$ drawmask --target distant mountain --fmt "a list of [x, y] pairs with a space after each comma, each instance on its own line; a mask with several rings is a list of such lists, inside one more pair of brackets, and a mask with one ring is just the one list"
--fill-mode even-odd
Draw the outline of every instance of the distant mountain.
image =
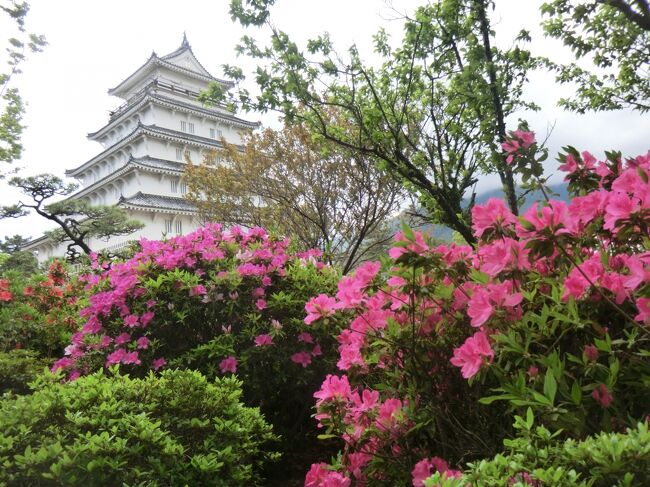
[[[440, 225], [428, 224], [418, 227], [419, 231], [426, 233], [432, 237], [442, 241], [452, 242], [452, 230], [446, 226]], [[551, 198], [561, 200], [567, 202], [569, 201], [568, 189], [566, 184], [558, 184], [550, 186], [552, 193]], [[476, 204], [485, 204], [491, 198], [503, 199], [504, 196], [502, 190], [498, 189], [489, 190], [477, 195]], [[522, 213], [529, 209], [535, 202], [544, 200], [543, 194], [538, 190], [527, 195], [520, 211]], [[398, 231], [401, 227], [402, 218], [395, 218], [394, 228]]]

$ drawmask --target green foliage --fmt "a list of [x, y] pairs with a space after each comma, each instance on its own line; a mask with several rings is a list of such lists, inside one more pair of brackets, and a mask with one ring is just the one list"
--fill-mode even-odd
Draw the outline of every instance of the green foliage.
[[470, 484], [476, 486], [495, 486], [512, 485], [520, 487], [542, 485], [562, 487], [582, 486], [586, 487], [641, 486], [650, 484], [650, 434], [647, 423], [640, 423], [623, 433], [601, 433], [579, 441], [572, 439], [561, 441], [557, 439], [558, 433], [552, 433], [542, 426], [533, 426], [533, 413], [529, 410], [527, 418], [517, 417], [515, 427], [519, 433], [516, 438], [505, 442], [506, 451], [490, 459], [470, 464], [462, 479], [425, 483], [426, 486], [458, 487]]
[[[400, 184], [384, 172], [376, 168], [372, 159], [323, 140], [316, 140], [304, 126], [297, 124], [285, 124], [282, 130], [267, 129], [257, 134], [251, 134], [244, 139], [244, 146], [227, 144], [221, 153], [230, 164], [220, 164], [213, 154], [200, 165], [187, 165], [185, 176], [189, 190], [186, 197], [195, 204], [205, 219], [228, 225], [259, 226], [272, 229], [282, 235], [288, 235], [304, 249], [317, 248], [323, 251], [326, 262], [340, 267], [344, 275], [362, 262], [373, 258], [382, 251], [393, 236], [388, 221], [402, 204], [403, 192]], [[339, 121], [342, 128], [348, 127], [344, 121]], [[330, 118], [337, 118], [333, 109]]]
[[35, 256], [31, 252], [25, 251], [20, 251], [9, 255], [3, 254], [7, 256], [0, 261], [0, 275], [4, 275], [7, 271], [14, 271], [26, 276], [30, 276], [38, 271], [38, 262]]
[[62, 384], [54, 377], [43, 377], [32, 395], [0, 400], [0, 415], [3, 419], [3, 427], [0, 433], [0, 483], [12, 485], [82, 485], [95, 486], [118, 485], [164, 486], [173, 485], [248, 486], [261, 484], [260, 468], [278, 455], [267, 449], [275, 437], [257, 409], [245, 407], [240, 401], [241, 383], [233, 378], [217, 379], [211, 383], [196, 371], [166, 371], [159, 377], [149, 376], [143, 379], [134, 379], [118, 374], [109, 378], [100, 373]]
[[68, 242], [68, 258], [72, 261], [78, 260], [80, 256], [77, 247], [81, 249], [85, 254], [91, 254], [91, 249], [87, 243], [90, 238], [106, 239], [112, 236], [128, 235], [143, 227], [142, 223], [128, 218], [127, 214], [120, 208], [113, 206], [90, 205], [86, 200], [68, 199], [45, 205], [48, 199], [59, 196], [68, 196], [77, 189], [77, 185], [73, 183], [66, 183], [60, 178], [51, 174], [41, 174], [36, 176], [12, 178], [9, 184], [20, 189], [23, 193], [31, 198], [32, 202], [28, 203], [21, 202], [17, 204], [0, 208], [0, 218], [17, 218], [27, 215], [32, 210], [41, 216], [57, 224], [59, 228], [47, 233], [48, 237], [55, 242]]
[[[8, 88], [13, 76], [20, 73], [19, 65], [26, 59], [25, 50], [33, 53], [40, 52], [47, 43], [43, 36], [25, 33], [25, 19], [29, 9], [27, 2], [18, 2], [12, 0], [10, 6], [0, 5], [0, 10], [9, 16], [15, 23], [17, 30], [17, 37], [12, 37], [7, 40], [9, 45], [6, 50], [8, 57], [6, 64], [9, 69], [9, 73], [0, 73], [0, 95], [3, 107], [0, 116], [0, 162], [10, 164], [21, 157], [23, 147], [20, 140], [23, 131], [22, 118], [24, 113], [25, 105], [17, 88]], [[6, 173], [3, 168], [0, 172], [0, 179], [4, 178]]]
[[[460, 233], [469, 242], [475, 241], [470, 229], [470, 213], [473, 203], [472, 188], [480, 174], [493, 171], [500, 175], [512, 211], [517, 212], [517, 202], [511, 168], [504, 161], [499, 144], [506, 137], [505, 118], [521, 107], [535, 108], [533, 104], [524, 102], [521, 95], [527, 71], [537, 63], [520, 44], [528, 40], [527, 32], [520, 33], [513, 48], [505, 50], [495, 48], [488, 11], [490, 2], [482, 0], [444, 0], [421, 7], [405, 21], [404, 36], [399, 46], [394, 49], [383, 30], [375, 36], [375, 49], [382, 59], [380, 67], [370, 66], [362, 60], [355, 46], [350, 47], [348, 60], [336, 52], [327, 33], [308, 41], [304, 50], [269, 21], [270, 1], [237, 0], [231, 3], [231, 15], [245, 25], [266, 25], [272, 30], [268, 46], [259, 46], [252, 37], [245, 37], [237, 49], [260, 62], [254, 77], [260, 89], [257, 96], [241, 89], [236, 99], [229, 99], [247, 109], [280, 111], [289, 121], [300, 120], [317, 136], [371, 157], [416, 195], [433, 220], [447, 225]], [[332, 121], [326, 114], [334, 106], [352, 130]], [[215, 86], [202, 99], [223, 102], [225, 94]], [[244, 79], [240, 68], [227, 67], [227, 74], [238, 80]]]
[[582, 67], [575, 62], [564, 66], [547, 59], [548, 66], [557, 73], [557, 80], [561, 83], [572, 83], [576, 85], [576, 94], [574, 98], [560, 100], [560, 106], [581, 113], [588, 111], [612, 110], [631, 108], [643, 113], [650, 110], [650, 79], [648, 73], [650, 58], [650, 7], [646, 1], [586, 1], [553, 0], [542, 5], [542, 13], [549, 17], [543, 23], [546, 35], [560, 40], [571, 49], [578, 59], [587, 58], [596, 66], [597, 70]]
[[32, 381], [48, 367], [52, 364], [53, 360], [40, 358], [37, 352], [30, 350], [15, 349], [7, 352], [0, 352], [0, 395], [6, 392], [11, 392], [15, 394], [26, 394], [30, 392], [30, 388], [26, 385]]

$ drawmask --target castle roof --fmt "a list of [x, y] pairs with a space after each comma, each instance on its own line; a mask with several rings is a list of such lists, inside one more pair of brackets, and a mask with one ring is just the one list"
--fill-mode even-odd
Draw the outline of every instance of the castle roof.
[[89, 140], [95, 140], [102, 136], [122, 120], [148, 103], [153, 103], [180, 111], [192, 113], [209, 118], [222, 121], [242, 129], [254, 129], [260, 126], [260, 122], [251, 122], [240, 118], [232, 114], [205, 108], [152, 92], [152, 88], [145, 90], [131, 101], [121, 112], [118, 117], [113, 118], [109, 123], [97, 131], [88, 134]]
[[99, 189], [106, 184], [134, 170], [140, 169], [144, 171], [162, 174], [177, 175], [183, 175], [185, 164], [181, 162], [160, 159], [147, 156], [136, 158], [131, 156], [123, 165], [105, 176], [65, 199], [72, 199], [81, 198]]
[[173, 52], [161, 57], [160, 57], [153, 51], [148, 60], [133, 73], [116, 86], [108, 90], [108, 94], [120, 97], [124, 95], [141, 79], [156, 68], [161, 67], [177, 72], [204, 82], [218, 82], [229, 88], [235, 84], [231, 81], [215, 78], [205, 69], [195, 56], [187, 39], [184, 33], [182, 45]]
[[139, 123], [132, 132], [109, 147], [99, 154], [80, 166], [65, 172], [66, 176], [77, 177], [84, 171], [114, 152], [127, 145], [134, 140], [142, 136], [149, 136], [182, 144], [190, 143], [192, 145], [208, 149], [216, 149], [224, 147], [220, 141], [213, 139], [157, 126], [158, 125], [146, 125]]
[[181, 214], [196, 214], [196, 206], [183, 198], [157, 195], [139, 192], [129, 198], [121, 197], [117, 204], [120, 207], [134, 210]]

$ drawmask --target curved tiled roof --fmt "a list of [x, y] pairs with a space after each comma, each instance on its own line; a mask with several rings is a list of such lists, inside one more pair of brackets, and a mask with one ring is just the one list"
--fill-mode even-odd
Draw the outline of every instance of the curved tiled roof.
[[87, 135], [90, 140], [96, 139], [99, 135], [103, 133], [110, 127], [118, 123], [119, 120], [127, 116], [148, 102], [152, 102], [179, 110], [188, 112], [192, 112], [199, 115], [221, 120], [240, 127], [248, 129], [260, 128], [261, 122], [251, 122], [232, 115], [201, 107], [187, 103], [161, 95], [149, 92], [145, 92], [138, 97], [137, 101], [133, 103], [129, 110], [125, 110], [122, 116], [113, 120], [99, 130]]
[[128, 198], [121, 197], [117, 204], [122, 207], [138, 210], [159, 212], [178, 213], [193, 214], [197, 211], [195, 206], [191, 203], [183, 198], [164, 196], [139, 192]]
[[206, 137], [199, 136], [157, 126], [158, 125], [146, 125], [139, 123], [132, 132], [85, 163], [73, 169], [64, 171], [67, 176], [77, 176], [85, 169], [89, 168], [106, 157], [111, 153], [134, 140], [141, 135], [147, 135], [181, 143], [189, 143], [210, 149], [222, 148], [223, 146], [220, 141]]
[[[191, 77], [197, 78], [207, 82], [215, 81], [227, 86], [233, 86], [234, 82], [227, 80], [219, 79], [210, 74], [195, 57], [185, 36], [179, 48], [173, 52], [164, 56], [160, 57], [153, 51], [151, 55], [147, 61], [130, 75], [116, 86], [108, 90], [109, 95], [117, 95], [121, 89], [140, 74], [155, 66], [162, 66], [187, 75]], [[193, 59], [202, 70], [203, 68], [204, 74], [173, 63], [169, 60], [188, 50]]]
[[181, 175], [184, 171], [185, 164], [181, 162], [165, 160], [146, 156], [138, 158], [131, 156], [124, 164], [102, 178], [83, 188], [66, 199], [73, 199], [82, 197], [100, 188], [107, 183], [122, 176], [132, 170], [139, 168], [148, 171], [166, 174], [174, 174]]

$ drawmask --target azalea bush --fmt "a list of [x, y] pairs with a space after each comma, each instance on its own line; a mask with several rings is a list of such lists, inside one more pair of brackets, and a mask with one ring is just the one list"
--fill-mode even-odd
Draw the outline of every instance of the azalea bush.
[[[567, 203], [550, 199], [534, 205], [520, 218], [515, 217], [501, 200], [493, 199], [473, 209], [473, 228], [478, 246], [430, 245], [421, 234], [403, 229], [383, 265], [368, 262], [353, 275], [342, 279], [334, 296], [320, 296], [307, 304], [309, 322], [344, 328], [339, 335], [339, 372], [328, 376], [315, 396], [318, 422], [325, 436], [337, 436], [345, 446], [331, 463], [313, 464], [304, 485], [421, 485], [433, 474], [452, 482], [465, 462], [494, 456], [505, 436], [516, 435], [509, 425], [529, 408], [558, 441], [569, 438], [582, 439], [594, 433], [623, 431], [646, 417], [650, 400], [649, 328], [650, 318], [650, 154], [624, 161], [618, 153], [608, 153], [605, 161], [597, 161], [590, 153], [568, 148], [561, 158], [573, 200]], [[507, 162], [522, 166], [529, 157], [528, 181], [541, 182], [534, 157], [535, 143], [530, 133], [520, 130], [504, 148], [512, 157]]]
[[339, 273], [321, 262], [318, 251], [294, 252], [288, 239], [270, 236], [262, 229], [243, 230], [236, 228], [225, 231], [215, 223], [186, 235], [163, 241], [141, 241], [141, 250], [128, 260], [107, 265], [95, 260], [95, 273], [85, 277], [90, 304], [80, 312], [85, 322], [80, 331], [74, 334], [64, 357], [57, 361], [53, 368], [64, 372], [69, 379], [118, 364], [124, 372], [137, 376], [170, 368], [189, 368], [201, 371], [209, 378], [235, 374], [244, 381], [244, 398], [247, 404], [260, 406], [266, 417], [286, 440], [285, 447], [298, 453], [311, 453], [306, 445], [316, 434], [311, 418], [312, 394], [328, 371], [334, 371], [336, 348], [332, 333], [321, 327], [309, 327], [303, 322], [305, 302], [311, 297], [335, 289]]
[[0, 351], [9, 351], [13, 349], [25, 349], [34, 351], [43, 357], [60, 357], [69, 341], [72, 334], [80, 325], [79, 311], [84, 302], [83, 284], [69, 274], [65, 266], [61, 262], [55, 261], [49, 267], [46, 274], [34, 274], [28, 278], [16, 272], [7, 272], [0, 281]]
[[109, 378], [100, 372], [69, 383], [60, 383], [56, 377], [44, 377], [32, 395], [0, 399], [0, 415], [2, 422], [0, 433], [0, 485], [85, 485], [89, 486], [130, 485], [164, 486], [175, 485], [240, 486], [263, 485], [260, 473], [264, 464], [277, 458], [272, 449], [276, 439], [258, 409], [246, 407], [240, 402], [241, 382], [229, 377], [208, 381], [197, 371], [165, 371], [160, 376], [148, 375], [142, 379], [133, 379], [119, 374]]

